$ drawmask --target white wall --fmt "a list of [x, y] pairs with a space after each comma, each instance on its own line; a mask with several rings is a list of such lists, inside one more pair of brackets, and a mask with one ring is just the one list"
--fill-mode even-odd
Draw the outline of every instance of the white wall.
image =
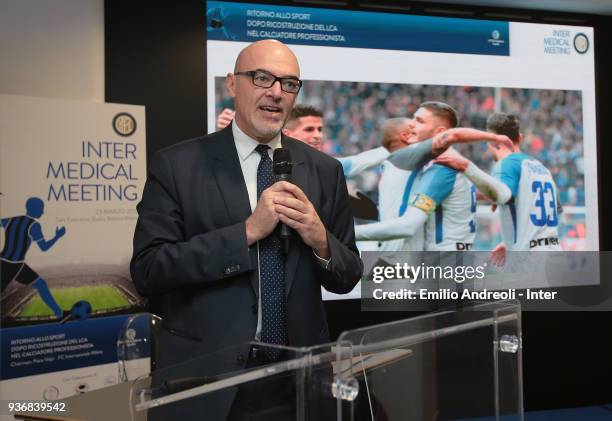
[[20, 95], [64, 98], [97, 101], [104, 102], [104, 0], [0, 0], [0, 93]]

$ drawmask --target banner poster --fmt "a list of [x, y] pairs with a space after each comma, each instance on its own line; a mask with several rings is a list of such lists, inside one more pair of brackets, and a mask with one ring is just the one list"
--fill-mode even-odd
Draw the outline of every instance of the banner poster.
[[133, 288], [129, 271], [133, 234], [137, 218], [136, 205], [140, 200], [146, 177], [145, 108], [139, 106], [0, 95], [0, 148], [1, 284], [1, 364], [0, 399], [54, 400], [117, 383], [117, 337], [129, 314], [144, 310], [144, 301]]

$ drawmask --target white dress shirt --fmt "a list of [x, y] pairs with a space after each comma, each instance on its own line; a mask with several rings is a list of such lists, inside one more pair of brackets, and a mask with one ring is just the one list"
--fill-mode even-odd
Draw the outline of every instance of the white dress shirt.
[[[261, 144], [243, 132], [234, 119], [232, 122], [232, 131], [236, 148], [239, 158], [241, 168], [246, 185], [251, 211], [252, 213], [257, 205], [257, 172], [261, 157], [259, 153], [254, 149]], [[261, 282], [259, 282], [258, 305], [258, 320], [255, 339], [259, 340], [261, 336], [262, 319], [261, 302]], [[274, 149], [281, 148], [281, 135], [280, 133], [266, 144], [271, 148], [267, 151], [272, 160]], [[326, 269], [330, 267], [331, 259], [324, 259], [318, 256], [313, 250], [316, 260]], [[258, 279], [260, 279], [259, 266], [259, 243], [258, 246]]]

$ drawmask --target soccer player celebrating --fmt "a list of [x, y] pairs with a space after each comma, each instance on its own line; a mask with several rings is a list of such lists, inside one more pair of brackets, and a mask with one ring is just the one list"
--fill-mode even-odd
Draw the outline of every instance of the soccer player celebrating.
[[[421, 174], [411, 190], [409, 205], [405, 212], [396, 218], [371, 224], [356, 226], [356, 240], [386, 240], [411, 237], [418, 235], [420, 227], [425, 226], [425, 250], [436, 251], [470, 250], [475, 234], [474, 216], [476, 209], [475, 190], [471, 182], [456, 169], [443, 166], [432, 162], [419, 169], [412, 166], [414, 162], [412, 149], [408, 147], [391, 155], [390, 160], [393, 164], [403, 169], [416, 171]], [[457, 128], [458, 118], [456, 111], [447, 104], [432, 101], [421, 104], [413, 117], [411, 143], [432, 139], [432, 154], [439, 154], [453, 144], [481, 141], [509, 144], [507, 137], [468, 128]]]
[[289, 119], [282, 130], [284, 134], [299, 140], [320, 151], [323, 151], [323, 134], [324, 128], [323, 113], [314, 107], [306, 105], [296, 105], [292, 111]]
[[523, 139], [518, 118], [512, 115], [497, 112], [487, 119], [487, 131], [508, 136], [513, 142], [513, 149], [488, 145], [496, 161], [493, 171], [493, 177], [487, 174], [470, 161], [458, 154], [447, 154], [439, 157], [437, 161], [461, 172], [475, 184], [481, 192], [499, 205], [502, 230], [503, 243], [497, 246], [493, 252], [493, 261], [503, 265], [506, 250], [561, 250], [558, 237], [559, 214], [561, 210], [558, 199], [557, 187], [550, 172], [542, 163], [520, 151], [520, 145]]

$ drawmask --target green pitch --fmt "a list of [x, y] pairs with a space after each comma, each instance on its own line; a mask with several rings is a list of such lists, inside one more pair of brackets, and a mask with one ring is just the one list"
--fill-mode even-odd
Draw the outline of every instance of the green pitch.
[[[60, 307], [65, 310], [70, 310], [73, 305], [78, 301], [85, 300], [91, 304], [93, 312], [129, 307], [130, 303], [125, 295], [111, 285], [100, 285], [98, 286], [66, 287], [64, 288], [51, 288], [51, 292]], [[47, 305], [43, 302], [37, 293], [34, 298], [23, 307], [17, 318], [25, 318], [35, 316], [53, 316], [53, 313]]]

